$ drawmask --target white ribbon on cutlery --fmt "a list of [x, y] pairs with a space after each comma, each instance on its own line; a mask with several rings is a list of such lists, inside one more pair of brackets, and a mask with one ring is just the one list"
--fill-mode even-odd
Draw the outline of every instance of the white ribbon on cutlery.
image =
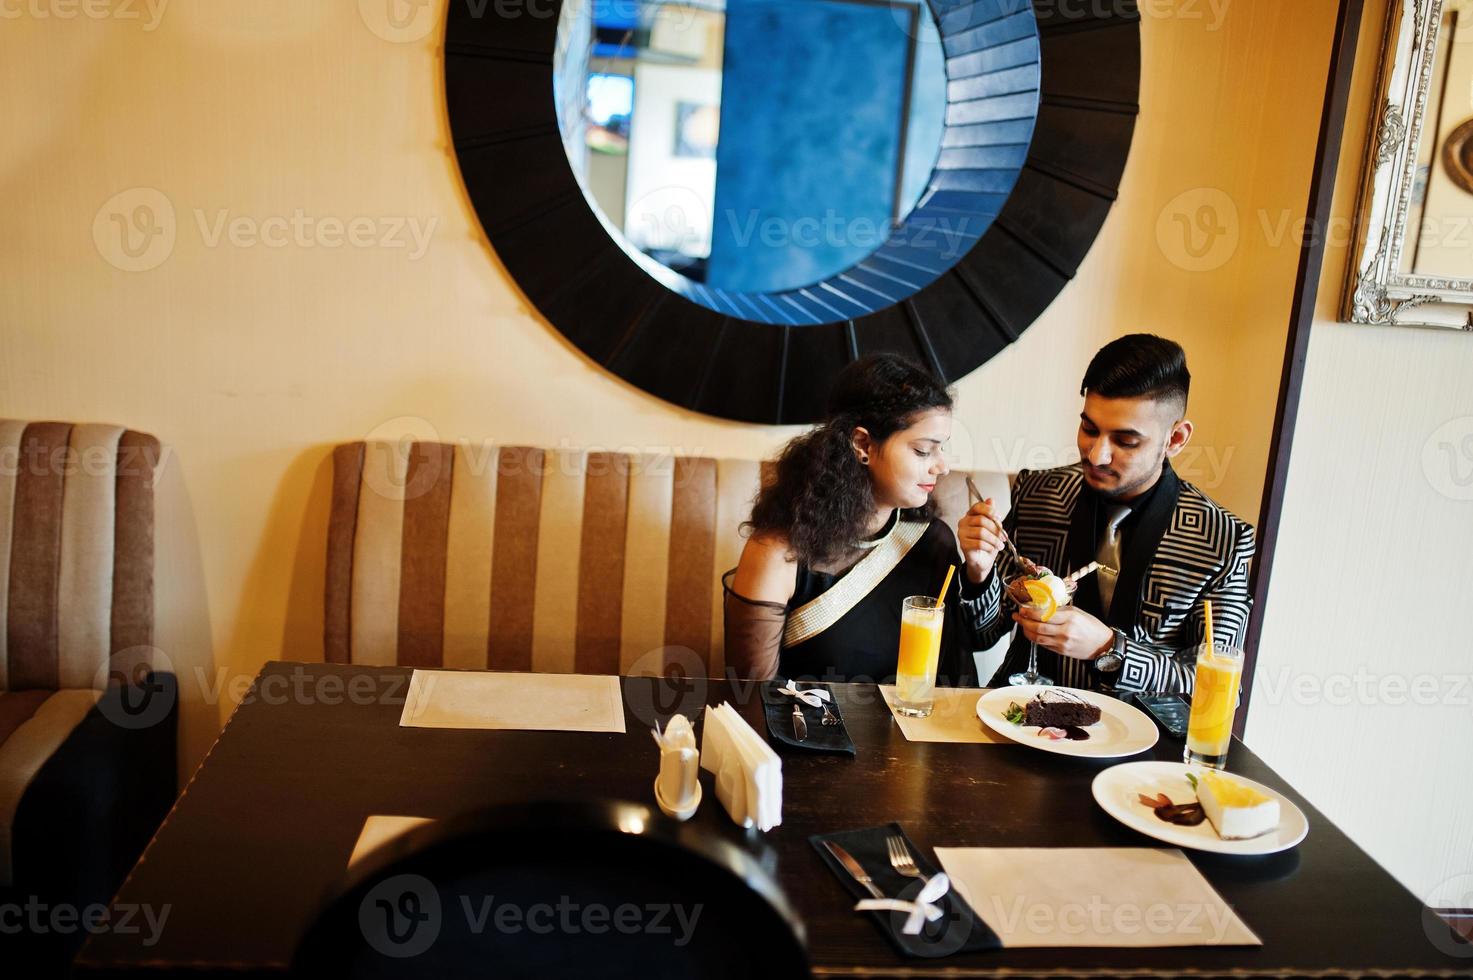
[[832, 699], [831, 692], [825, 689], [818, 688], [803, 690], [798, 690], [789, 685], [777, 689], [779, 693], [789, 695], [794, 697], [813, 707], [821, 707], [826, 702]]
[[943, 872], [938, 872], [922, 888], [914, 901], [898, 899], [864, 899], [854, 906], [855, 911], [892, 911], [909, 913], [902, 930], [907, 936], [920, 934], [924, 921], [934, 921], [944, 915], [943, 909], [933, 903], [949, 891], [950, 885], [948, 876]]

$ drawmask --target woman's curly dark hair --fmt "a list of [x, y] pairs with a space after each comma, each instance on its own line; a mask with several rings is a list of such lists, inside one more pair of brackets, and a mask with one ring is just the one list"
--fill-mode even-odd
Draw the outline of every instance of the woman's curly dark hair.
[[[875, 508], [872, 482], [864, 465], [857, 459], [852, 442], [854, 430], [863, 426], [877, 444], [911, 425], [924, 411], [953, 407], [953, 395], [931, 373], [905, 358], [891, 354], [873, 354], [853, 362], [840, 373], [830, 393], [825, 422], [789, 442], [778, 457], [774, 479], [760, 490], [744, 532], [781, 534], [788, 542], [789, 558], [811, 566], [841, 557], [864, 535]], [[936, 506], [930, 501], [911, 513], [932, 516]]]

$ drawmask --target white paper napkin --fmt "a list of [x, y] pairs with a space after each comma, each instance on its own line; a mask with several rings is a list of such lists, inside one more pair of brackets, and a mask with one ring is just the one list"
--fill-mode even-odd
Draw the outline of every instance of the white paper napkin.
[[414, 670], [400, 721], [401, 727], [592, 732], [622, 732], [626, 731], [619, 678], [612, 675]]
[[432, 818], [390, 815], [371, 815], [365, 821], [348, 862], [349, 868], [381, 844], [425, 823], [432, 822]]
[[1011, 744], [1009, 740], [984, 725], [975, 712], [977, 702], [987, 689], [963, 688], [935, 688], [935, 708], [929, 718], [916, 718], [897, 714], [894, 709], [896, 696], [894, 685], [881, 685], [880, 690], [885, 701], [906, 739], [915, 742], [977, 743], [984, 744]]
[[717, 796], [733, 820], [744, 827], [756, 827], [765, 832], [781, 823], [782, 776], [780, 759], [764, 739], [755, 732], [728, 703], [706, 708], [701, 747], [701, 766], [714, 773]]
[[1169, 947], [1207, 945], [1261, 945], [1261, 941], [1223, 900], [1180, 850], [1164, 848], [976, 848], [936, 847], [937, 857], [954, 885], [1007, 947]]

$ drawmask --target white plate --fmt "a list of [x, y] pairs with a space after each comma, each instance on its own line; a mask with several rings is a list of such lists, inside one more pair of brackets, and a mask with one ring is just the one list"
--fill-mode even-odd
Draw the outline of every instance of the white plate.
[[[1148, 716], [1136, 708], [1110, 696], [1072, 688], [1037, 686], [1007, 686], [993, 689], [978, 699], [976, 710], [979, 719], [994, 731], [1021, 744], [1052, 753], [1077, 757], [1107, 759], [1133, 755], [1153, 747], [1160, 736], [1157, 727]], [[1068, 692], [1101, 708], [1101, 720], [1088, 728], [1091, 738], [1077, 741], [1055, 740], [1039, 736], [1040, 727], [1012, 724], [1004, 715], [1012, 703], [1024, 704], [1038, 693], [1050, 690]]]
[[1295, 804], [1273, 789], [1246, 778], [1229, 773], [1234, 779], [1280, 801], [1280, 822], [1278, 828], [1262, 836], [1246, 840], [1222, 840], [1208, 821], [1193, 827], [1175, 825], [1159, 819], [1150, 808], [1139, 802], [1138, 794], [1154, 795], [1162, 792], [1175, 803], [1192, 802], [1197, 797], [1185, 774], [1201, 775], [1205, 768], [1176, 762], [1147, 761], [1121, 764], [1102, 770], [1092, 782], [1093, 797], [1105, 811], [1124, 825], [1163, 842], [1180, 847], [1225, 854], [1248, 855], [1270, 854], [1289, 849], [1302, 841], [1308, 833], [1308, 819]]

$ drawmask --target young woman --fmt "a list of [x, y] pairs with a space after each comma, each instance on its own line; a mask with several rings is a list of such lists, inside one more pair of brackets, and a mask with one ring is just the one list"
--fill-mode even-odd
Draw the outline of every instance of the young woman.
[[936, 596], [950, 566], [959, 566], [947, 598], [938, 674], [944, 684], [975, 683], [974, 624], [982, 589], [1003, 541], [989, 501], [974, 506], [958, 525], [963, 548], [959, 561], [958, 536], [936, 516], [932, 492], [948, 468], [941, 449], [951, 435], [952, 396], [930, 373], [895, 355], [871, 355], [852, 364], [836, 379], [824, 424], [788, 443], [777, 461], [775, 478], [760, 491], [745, 529], [751, 533], [736, 569], [724, 575], [726, 661], [739, 677], [890, 681], [897, 666], [902, 601], [908, 596]]

